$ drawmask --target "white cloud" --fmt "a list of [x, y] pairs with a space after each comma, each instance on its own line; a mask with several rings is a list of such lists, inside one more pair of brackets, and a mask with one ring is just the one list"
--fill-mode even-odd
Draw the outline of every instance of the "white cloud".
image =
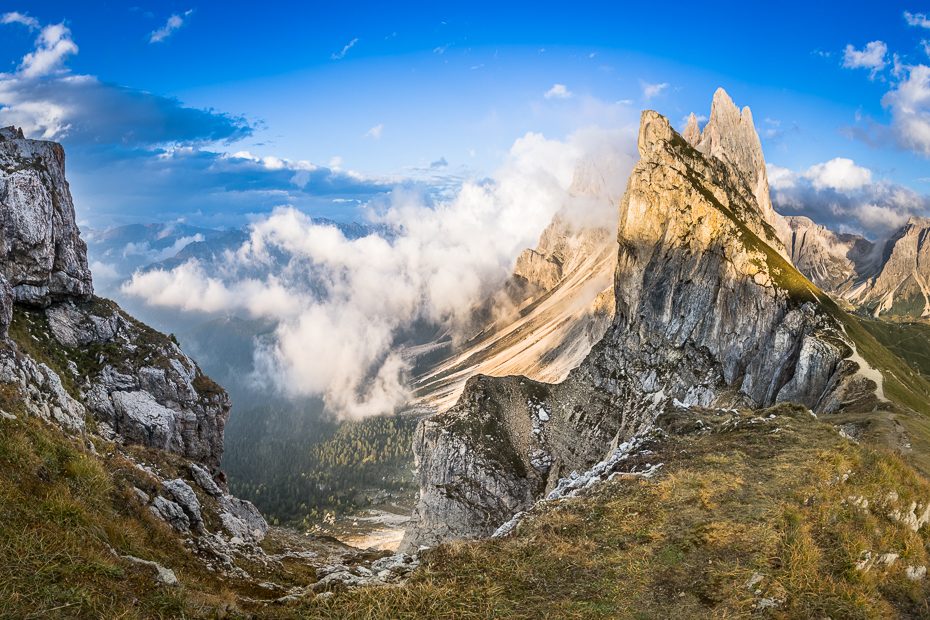
[[[618, 153], [616, 175], [625, 178], [638, 156], [635, 129], [611, 132], [590, 128], [559, 142], [530, 132], [515, 142], [504, 166], [489, 179], [464, 182], [455, 194], [432, 205], [424, 201], [422, 193], [395, 189], [384, 204], [370, 211], [370, 220], [396, 232], [391, 235], [347, 239], [336, 227], [319, 225], [295, 208], [280, 208], [251, 225], [249, 242], [223, 256], [211, 270], [193, 260], [170, 271], [159, 270], [136, 274], [123, 290], [151, 304], [204, 312], [245, 312], [279, 321], [275, 344], [258, 351], [255, 362], [262, 380], [288, 394], [322, 394], [329, 408], [348, 418], [390, 411], [408, 397], [405, 385], [406, 365], [393, 343], [399, 331], [417, 320], [426, 320], [462, 335], [473, 305], [498, 288], [513, 268], [513, 261], [523, 248], [535, 246], [540, 233], [566, 201], [576, 159], [583, 154], [604, 149]], [[617, 211], [611, 201], [609, 211], [597, 214], [608, 227]], [[271, 264], [275, 276], [256, 279], [255, 274]], [[307, 286], [308, 273], [314, 274], [314, 286]]]
[[149, 42], [152, 43], [164, 41], [167, 38], [175, 31], [179, 29], [183, 25], [186, 18], [192, 13], [192, 9], [183, 13], [183, 15], [173, 14], [169, 17], [165, 26], [152, 32], [150, 36]]
[[78, 47], [72, 40], [70, 30], [62, 24], [49, 25], [41, 29], [40, 33], [36, 41], [36, 50], [25, 55], [19, 67], [18, 74], [24, 78], [36, 78], [64, 71], [63, 64], [67, 57], [78, 52]]
[[856, 50], [850, 43], [845, 49], [844, 56], [843, 67], [852, 69], [859, 68], [863, 68], [870, 69], [870, 79], [874, 79], [877, 73], [883, 69], [887, 64], [885, 59], [888, 49], [886, 44], [881, 41], [874, 41], [869, 43], [860, 51]]
[[775, 190], [783, 190], [793, 188], [797, 186], [798, 176], [795, 172], [789, 169], [771, 164], [766, 164], [768, 178], [770, 189]]
[[787, 215], [803, 215], [828, 228], [842, 232], [864, 234], [873, 239], [887, 236], [905, 223], [913, 215], [930, 216], [930, 196], [920, 194], [907, 187], [884, 181], [874, 181], [870, 170], [857, 166], [851, 159], [837, 158], [828, 162], [814, 165], [800, 172], [769, 164], [767, 171], [773, 202], [778, 212]]
[[444, 46], [439, 46], [434, 49], [433, 52], [441, 54], [453, 44], [449, 43]]
[[662, 90], [668, 87], [669, 83], [654, 84], [650, 84], [640, 79], [640, 84], [642, 89], [644, 98], [648, 101], [650, 99], [660, 94]]
[[872, 174], [870, 170], [862, 167], [856, 166], [852, 159], [836, 158], [828, 162], [812, 166], [800, 176], [809, 180], [814, 188], [819, 190], [830, 188], [843, 192], [848, 192], [860, 189], [872, 182]]
[[347, 44], [339, 54], [333, 53], [332, 55], [332, 59], [335, 60], [343, 59], [348, 51], [352, 48], [359, 39], [355, 38]]
[[917, 26], [930, 29], [930, 21], [925, 14], [917, 13], [919, 14], [912, 14], [909, 12], [905, 11], [904, 16], [909, 25], [913, 26]]
[[380, 124], [373, 127], [366, 132], [362, 137], [371, 137], [375, 139], [375, 140], [379, 140], [382, 134], [383, 128], [383, 124]]
[[16, 12], [9, 12], [0, 16], [0, 23], [4, 24], [17, 23], [27, 26], [31, 30], [39, 29], [40, 25], [37, 19], [27, 15]]
[[557, 98], [562, 99], [571, 98], [573, 95], [573, 93], [567, 90], [566, 86], [561, 84], [554, 84], [554, 86], [544, 94], [545, 99]]
[[896, 84], [882, 99], [882, 105], [890, 109], [893, 119], [890, 129], [894, 140], [899, 147], [916, 152], [926, 157], [930, 157], [930, 67], [920, 64], [913, 66], [903, 66], [908, 76]]

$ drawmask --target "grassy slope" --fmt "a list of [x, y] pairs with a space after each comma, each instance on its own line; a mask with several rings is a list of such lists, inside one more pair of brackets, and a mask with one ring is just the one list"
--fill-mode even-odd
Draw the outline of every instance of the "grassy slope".
[[907, 363], [911, 369], [918, 372], [924, 376], [930, 376], [930, 325], [925, 323], [907, 322], [892, 322], [869, 320], [857, 316], [860, 324], [890, 351]]
[[[168, 478], [190, 476], [185, 460], [154, 450], [116, 446], [96, 440], [96, 456], [79, 437], [70, 437], [34, 418], [27, 418], [16, 392], [7, 385], [0, 387], [0, 409], [18, 416], [17, 420], [0, 419], [0, 555], [0, 618], [164, 618], [223, 617], [229, 605], [250, 609], [238, 597], [266, 598], [269, 594], [255, 588], [254, 582], [225, 580], [210, 571], [182, 545], [181, 540], [168, 525], [154, 517], [133, 491], [134, 486], [150, 494], [157, 493], [157, 483], [124, 455], [157, 467]], [[255, 583], [270, 580], [288, 587], [313, 581], [313, 570], [287, 561], [283, 564], [247, 565]], [[108, 546], [123, 554], [157, 562], [173, 570], [182, 584], [178, 589], [157, 584], [151, 573], [113, 555]], [[208, 529], [215, 532], [220, 526], [214, 506], [192, 481], [188, 483], [198, 491]], [[265, 545], [270, 554], [276, 542], [268, 538]]]
[[[891, 452], [863, 447], [840, 437], [830, 424], [812, 418], [803, 407], [783, 405], [761, 414], [776, 418], [750, 424], [752, 412], [740, 412], [738, 429], [724, 422], [732, 416], [711, 410], [691, 410], [661, 422], [678, 433], [641, 460], [664, 462], [664, 474], [651, 480], [625, 479], [601, 485], [583, 498], [543, 504], [509, 537], [477, 543], [441, 546], [425, 554], [426, 564], [406, 588], [346, 593], [307, 602], [281, 615], [297, 618], [616, 618], [647, 619], [748, 617], [765, 597], [785, 601], [763, 618], [863, 618], [926, 617], [930, 582], [906, 579], [905, 567], [929, 564], [927, 527], [915, 532], [885, 516], [894, 509], [930, 501], [930, 483]], [[873, 565], [867, 572], [854, 568], [863, 551], [901, 555], [890, 567]], [[744, 587], [755, 572], [764, 576], [759, 593]], [[714, 428], [714, 433], [698, 432], [697, 419]], [[853, 505], [861, 497], [868, 499], [870, 508]], [[886, 499], [893, 490], [899, 499]]]

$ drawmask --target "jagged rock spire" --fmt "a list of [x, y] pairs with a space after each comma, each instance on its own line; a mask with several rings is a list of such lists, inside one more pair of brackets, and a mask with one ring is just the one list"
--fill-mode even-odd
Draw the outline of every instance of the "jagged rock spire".
[[697, 119], [694, 113], [691, 113], [685, 130], [682, 135], [688, 142], [690, 144], [695, 147], [700, 143], [701, 137], [701, 131], [698, 125]]
[[750, 185], [765, 219], [775, 230], [784, 244], [788, 246], [791, 233], [790, 228], [781, 215], [775, 212], [771, 201], [765, 161], [759, 136], [754, 125], [751, 110], [747, 105], [741, 112], [723, 88], [718, 88], [713, 99], [710, 117], [703, 131], [699, 133], [696, 118], [692, 113], [683, 137], [698, 150], [708, 156], [713, 156], [737, 168]]

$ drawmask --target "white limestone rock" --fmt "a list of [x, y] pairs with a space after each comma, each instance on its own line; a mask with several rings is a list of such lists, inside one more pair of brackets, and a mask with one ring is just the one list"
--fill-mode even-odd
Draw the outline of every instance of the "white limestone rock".
[[86, 245], [80, 237], [69, 187], [65, 177], [65, 152], [59, 143], [25, 139], [21, 130], [8, 127], [0, 130], [0, 259], [0, 271], [12, 287], [17, 302], [44, 307], [56, 300], [88, 300], [94, 291], [86, 257]]

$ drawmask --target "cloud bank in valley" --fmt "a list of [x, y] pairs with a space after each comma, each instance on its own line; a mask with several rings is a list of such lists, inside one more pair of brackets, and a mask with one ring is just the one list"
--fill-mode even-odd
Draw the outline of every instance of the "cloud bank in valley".
[[[636, 127], [623, 130], [585, 129], [560, 142], [531, 132], [516, 141], [504, 166], [489, 179], [467, 181], [448, 199], [431, 201], [427, 195], [400, 187], [370, 204], [369, 220], [394, 232], [348, 240], [336, 227], [319, 225], [295, 208], [283, 207], [250, 225], [250, 240], [212, 265], [189, 261], [173, 269], [137, 273], [122, 291], [145, 300], [149, 305], [212, 313], [243, 313], [278, 320], [276, 344], [257, 351], [257, 376], [288, 395], [321, 394], [331, 410], [350, 418], [389, 412], [408, 398], [403, 379], [408, 366], [394, 344], [399, 331], [420, 319], [454, 332], [469, 322], [473, 305], [497, 289], [511, 271], [521, 249], [535, 246], [540, 233], [565, 203], [576, 160], [585, 153], [613, 157], [615, 173], [625, 180], [636, 159]], [[615, 227], [611, 214], [599, 212], [594, 223]]]

